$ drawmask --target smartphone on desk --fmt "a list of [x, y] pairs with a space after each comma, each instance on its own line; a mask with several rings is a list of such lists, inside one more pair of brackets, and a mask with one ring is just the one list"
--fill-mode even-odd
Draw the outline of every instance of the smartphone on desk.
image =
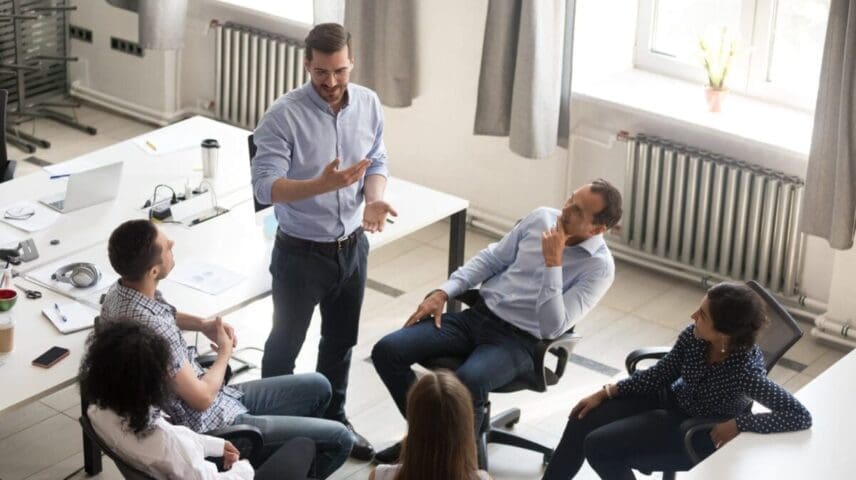
[[43, 368], [50, 368], [61, 360], [69, 355], [69, 350], [65, 348], [54, 346], [34, 360], [33, 359], [32, 365]]

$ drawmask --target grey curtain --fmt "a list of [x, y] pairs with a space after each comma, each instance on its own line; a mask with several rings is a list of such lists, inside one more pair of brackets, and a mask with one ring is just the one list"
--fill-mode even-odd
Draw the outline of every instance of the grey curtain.
[[827, 239], [832, 247], [838, 249], [852, 248], [856, 231], [856, 98], [856, 0], [832, 0], [825, 42], [815, 114], [814, 125], [801, 220], [801, 228], [803, 232]]
[[393, 107], [409, 107], [415, 94], [416, 71], [415, 32], [415, 0], [347, 0], [345, 10], [345, 27], [352, 35], [355, 67], [351, 76], [352, 81], [375, 90], [383, 104]]
[[143, 48], [159, 50], [174, 50], [182, 47], [184, 40], [185, 21], [187, 12], [187, 0], [106, 0], [110, 5], [130, 11], [138, 13], [139, 21], [139, 37], [138, 42]]
[[567, 138], [569, 115], [567, 111], [562, 115], [561, 109], [569, 109], [574, 6], [575, 0], [490, 0], [485, 30], [474, 132], [480, 135], [508, 136], [511, 150], [520, 155], [531, 158], [542, 158], [551, 155], [559, 141], [560, 117], [564, 126], [561, 137]]

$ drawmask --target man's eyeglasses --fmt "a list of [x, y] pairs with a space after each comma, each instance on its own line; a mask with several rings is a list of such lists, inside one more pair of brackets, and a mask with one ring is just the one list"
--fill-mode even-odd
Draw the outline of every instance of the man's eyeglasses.
[[310, 71], [310, 75], [317, 81], [322, 81], [327, 79], [331, 75], [337, 80], [342, 81], [348, 77], [354, 65], [352, 65], [332, 71], [327, 70], [311, 68]]

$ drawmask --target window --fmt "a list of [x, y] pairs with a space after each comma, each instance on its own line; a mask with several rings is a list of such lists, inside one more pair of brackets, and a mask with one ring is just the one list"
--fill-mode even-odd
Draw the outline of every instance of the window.
[[271, 15], [310, 25], [314, 24], [314, 15], [313, 0], [291, 0], [287, 1], [273, 0], [219, 0], [219, 1], [230, 4], [265, 13]]
[[697, 82], [704, 83], [705, 77], [700, 61], [699, 39], [724, 28], [739, 41], [740, 51], [733, 61], [726, 83], [729, 89], [761, 99], [806, 110], [813, 110], [815, 101], [830, 0], [640, 0], [635, 57], [634, 64], [638, 68]]

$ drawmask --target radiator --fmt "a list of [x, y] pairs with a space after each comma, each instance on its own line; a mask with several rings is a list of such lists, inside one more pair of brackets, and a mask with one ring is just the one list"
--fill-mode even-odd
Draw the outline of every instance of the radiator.
[[804, 246], [803, 236], [798, 230], [798, 219], [804, 184], [801, 179], [652, 136], [638, 135], [634, 138], [627, 137], [627, 149], [624, 196], [624, 218], [620, 232], [620, 242], [647, 257], [715, 279], [755, 280], [781, 296], [790, 297], [797, 295], [797, 284]]
[[308, 79], [303, 64], [304, 48], [299, 41], [229, 22], [223, 24], [212, 22], [215, 33], [215, 81], [216, 111], [219, 119], [244, 128], [253, 129], [267, 109], [279, 96], [303, 84]]

